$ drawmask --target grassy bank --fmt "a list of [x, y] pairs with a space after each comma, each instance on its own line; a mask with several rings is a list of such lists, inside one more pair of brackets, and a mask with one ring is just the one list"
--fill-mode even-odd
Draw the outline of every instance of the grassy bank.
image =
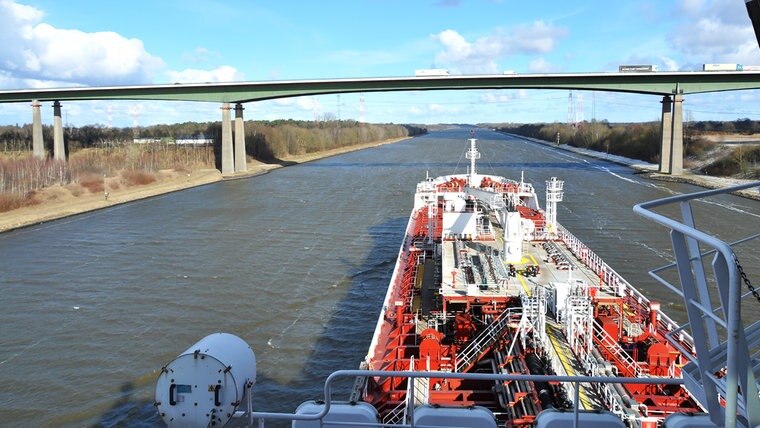
[[[625, 124], [615, 124], [593, 121], [581, 123], [576, 126], [558, 123], [548, 124], [534, 124], [507, 126], [498, 129], [502, 131], [552, 142], [640, 160], [656, 164], [660, 162], [661, 124], [657, 122]], [[760, 178], [760, 146], [731, 146], [720, 143], [706, 131], [700, 130], [696, 126], [685, 126], [684, 137], [684, 166], [700, 173], [716, 176], [730, 176], [740, 178]]]
[[[25, 128], [30, 126], [0, 128], [0, 143], [5, 150], [0, 157], [0, 213], [49, 202], [51, 192], [46, 189], [59, 188], [75, 197], [90, 194], [101, 195], [105, 198], [122, 189], [142, 186], [165, 179], [168, 173], [187, 174], [197, 171], [220, 169], [221, 128], [219, 123], [186, 123], [170, 125], [159, 125], [139, 129], [92, 127], [73, 128], [66, 130], [67, 162], [32, 157], [30, 135]], [[306, 156], [317, 157], [324, 153], [333, 153], [340, 150], [425, 133], [424, 129], [405, 125], [383, 124], [365, 124], [352, 121], [318, 121], [312, 122], [287, 120], [270, 122], [249, 121], [244, 124], [248, 162], [260, 162], [278, 164]], [[128, 137], [137, 133], [141, 138], [134, 139]]]

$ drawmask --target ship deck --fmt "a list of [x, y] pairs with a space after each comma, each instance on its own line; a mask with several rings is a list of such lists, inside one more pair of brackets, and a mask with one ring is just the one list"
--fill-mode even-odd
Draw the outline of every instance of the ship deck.
[[[567, 282], [580, 279], [591, 285], [600, 283], [599, 276], [581, 262], [560, 241], [534, 241], [524, 243], [522, 262], [513, 264], [518, 275], [512, 277], [508, 277], [508, 267], [503, 264], [496, 255], [503, 246], [501, 239], [490, 241], [444, 241], [443, 246], [441, 295], [454, 303], [460, 296], [464, 302], [466, 296], [480, 299], [516, 297], [524, 293], [530, 295], [534, 287], [544, 287], [553, 282]], [[482, 269], [475, 268], [474, 283], [467, 281], [465, 272], [462, 268], [463, 261], [474, 266], [481, 265]], [[539, 266], [538, 275], [530, 276], [523, 274], [528, 266]], [[604, 298], [606, 291], [599, 290], [599, 296]]]
[[[490, 241], [443, 241], [442, 278], [440, 292], [442, 299], [448, 303], [483, 302], [504, 300], [526, 295], [530, 296], [537, 287], [547, 287], [551, 283], [565, 283], [582, 280], [591, 285], [599, 284], [600, 280], [596, 274], [573, 255], [562, 241], [534, 241], [524, 243], [522, 262], [514, 264], [515, 276], [509, 276], [509, 266], [502, 263], [498, 257], [499, 249], [504, 247], [499, 239]], [[585, 374], [582, 363], [571, 350], [561, 324], [547, 316], [546, 335], [558, 362], [554, 368], [558, 375], [581, 376]], [[579, 405], [585, 409], [599, 409], [604, 407], [603, 399], [593, 387], [586, 383], [580, 383], [579, 388]], [[597, 299], [616, 298], [605, 289], [598, 289]], [[474, 273], [468, 280], [463, 267], [469, 265], [475, 266]], [[432, 277], [427, 277], [423, 282], [423, 289], [432, 289]], [[527, 273], [530, 266], [538, 266], [538, 273], [534, 274]], [[430, 307], [433, 302], [427, 302], [423, 293], [423, 307]], [[426, 275], [430, 273], [426, 266]]]

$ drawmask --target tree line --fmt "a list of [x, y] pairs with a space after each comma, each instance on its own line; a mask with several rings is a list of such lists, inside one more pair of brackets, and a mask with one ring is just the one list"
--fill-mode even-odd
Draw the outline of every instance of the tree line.
[[[187, 122], [178, 124], [158, 125], [135, 128], [117, 128], [94, 125], [64, 128], [64, 139], [68, 162], [32, 158], [32, 129], [31, 124], [0, 126], [0, 147], [5, 155], [0, 157], [0, 212], [35, 203], [35, 191], [56, 184], [65, 185], [78, 185], [88, 191], [109, 191], [104, 187], [105, 177], [120, 177], [126, 186], [151, 182], [151, 175], [163, 170], [188, 171], [211, 168], [220, 168], [221, 126], [219, 122]], [[427, 132], [423, 127], [393, 124], [370, 124], [349, 120], [303, 121], [289, 120], [271, 121], [245, 121], [244, 128], [247, 155], [264, 162], [276, 162], [294, 156], [349, 146], [417, 135]], [[42, 126], [47, 154], [52, 154], [52, 126]], [[211, 144], [176, 144], [177, 140], [213, 141]], [[137, 140], [148, 143], [136, 144]]]
[[[573, 125], [561, 123], [517, 124], [498, 127], [502, 131], [543, 140], [622, 156], [652, 163], [659, 163], [662, 130], [660, 122], [613, 124], [606, 121], [591, 121]], [[683, 139], [685, 164], [693, 163], [705, 159], [711, 154], [718, 144], [706, 138], [707, 134], [730, 134], [737, 133], [750, 135], [760, 132], [760, 122], [747, 119], [726, 122], [708, 121], [685, 122]], [[700, 168], [700, 172], [711, 175], [733, 176], [738, 175], [748, 178], [760, 178], [760, 147], [749, 148], [737, 147], [726, 155]]]
[[[426, 128], [411, 125], [389, 124], [371, 124], [348, 120], [302, 121], [295, 120], [277, 120], [273, 121], [244, 121], [244, 131], [246, 139], [246, 152], [255, 158], [266, 161], [280, 159], [292, 156], [400, 137], [419, 135], [427, 132]], [[221, 124], [217, 122], [186, 122], [175, 124], [162, 124], [143, 127], [108, 127], [101, 125], [90, 125], [79, 127], [65, 127], [64, 132], [64, 140], [69, 153], [82, 149], [91, 148], [116, 147], [131, 144], [135, 138], [159, 140], [170, 145], [175, 139], [213, 139], [215, 144], [221, 144]], [[16, 152], [29, 152], [32, 148], [32, 124], [0, 126], [0, 146], [5, 153]], [[43, 136], [47, 151], [52, 151], [53, 126], [44, 125]]]

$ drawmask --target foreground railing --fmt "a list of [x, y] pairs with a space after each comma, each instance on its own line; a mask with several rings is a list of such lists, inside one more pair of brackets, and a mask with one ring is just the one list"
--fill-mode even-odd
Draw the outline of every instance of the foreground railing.
[[[760, 182], [672, 197], [636, 205], [634, 212], [669, 229], [676, 262], [650, 272], [653, 277], [683, 299], [689, 322], [672, 333], [690, 330], [697, 356], [683, 353], [691, 361], [681, 369], [686, 386], [709, 412], [711, 421], [717, 426], [760, 426], [760, 400], [758, 396], [758, 386], [760, 351], [756, 350], [760, 343], [760, 320], [744, 327], [741, 311], [743, 298], [757, 299], [760, 304], [760, 296], [744, 274], [733, 247], [760, 237], [759, 232], [731, 243], [727, 243], [696, 228], [692, 202], [727, 193], [760, 186]], [[736, 222], [731, 225], [736, 231], [746, 228], [758, 232], [758, 219], [748, 218], [746, 222]], [[672, 285], [660, 275], [662, 271], [676, 267], [680, 284]], [[675, 205], [681, 215], [680, 219], [670, 218], [653, 210]], [[743, 296], [741, 291], [745, 284], [749, 290]], [[704, 259], [709, 256], [713, 257], [711, 263]], [[700, 247], [710, 249], [703, 253]]]
[[[579, 389], [581, 383], [683, 385], [683, 379], [654, 378], [633, 378], [602, 376], [574, 376], [470, 373], [433, 372], [423, 371], [380, 371], [358, 370], [340, 370], [329, 375], [325, 381], [324, 388], [324, 405], [319, 413], [302, 414], [290, 413], [276, 413], [244, 410], [235, 412], [234, 417], [244, 420], [250, 425], [257, 423], [259, 427], [264, 427], [266, 421], [313, 421], [320, 424], [329, 413], [331, 406], [337, 401], [332, 399], [333, 385], [341, 378], [370, 377], [382, 378], [387, 377], [415, 379], [419, 378], [454, 379], [502, 382], [517, 381], [570, 383], [574, 398], [573, 409], [575, 417], [573, 428], [579, 427], [580, 408], [579, 403]], [[407, 427], [412, 428], [421, 426], [413, 423], [388, 425], [381, 423], [354, 423], [348, 424], [330, 421], [329, 426], [363, 426], [376, 428], [385, 427]], [[247, 405], [251, 408], [250, 389], [246, 395], [248, 396]], [[413, 407], [409, 411], [414, 412]]]

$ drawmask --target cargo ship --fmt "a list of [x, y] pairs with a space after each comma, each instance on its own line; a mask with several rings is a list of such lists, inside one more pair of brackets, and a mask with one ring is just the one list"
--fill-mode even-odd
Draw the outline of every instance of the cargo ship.
[[[557, 427], [561, 426], [616, 427], [756, 426], [760, 421], [757, 381], [760, 359], [750, 352], [760, 343], [759, 322], [744, 329], [736, 302], [741, 299], [738, 263], [729, 246], [695, 229], [688, 205], [691, 195], [675, 197], [685, 218], [680, 221], [665, 218], [651, 210], [660, 201], [635, 207], [637, 212], [671, 229], [678, 269], [682, 283], [676, 287], [655, 276], [686, 302], [689, 323], [681, 326], [662, 311], [659, 302], [649, 300], [557, 221], [557, 208], [564, 198], [564, 182], [553, 176], [546, 184], [544, 208], [531, 182], [477, 172], [477, 138], [470, 138], [466, 154], [470, 162], [466, 173], [426, 178], [417, 184], [414, 204], [366, 357], [357, 370], [339, 370], [326, 379], [324, 400], [303, 402], [292, 414], [257, 412], [251, 407], [251, 389], [255, 382], [255, 355], [241, 339], [221, 333], [205, 337], [163, 368], [156, 387], [156, 407], [169, 426], [221, 426], [235, 416], [263, 426], [265, 420], [287, 421], [294, 427]], [[724, 265], [713, 263], [712, 282], [701, 262], [700, 244], [715, 249], [705, 254], [723, 254]], [[340, 379], [352, 382], [349, 399], [333, 400], [333, 385]]]
[[693, 352], [693, 341], [687, 333], [678, 337], [678, 347], [664, 337], [677, 325], [655, 303], [644, 296], [557, 221], [557, 207], [564, 197], [563, 182], [555, 177], [546, 182], [544, 209], [531, 183], [477, 172], [478, 141], [471, 137], [466, 155], [470, 162], [468, 173], [428, 178], [417, 185], [412, 213], [363, 369], [376, 370], [549, 375], [601, 375], [653, 379], [653, 384], [597, 385], [583, 382], [577, 392], [554, 382], [440, 379], [434, 376], [418, 380], [412, 390], [406, 378], [366, 378], [361, 399], [375, 407], [384, 423], [402, 423], [409, 413], [409, 404], [447, 408], [479, 407], [503, 427], [534, 426], [537, 415], [546, 409], [571, 409], [576, 397], [582, 409], [610, 409], [639, 426], [656, 426], [670, 413], [703, 411], [690, 393], [679, 385], [657, 384], [657, 379], [680, 378], [684, 351]]

